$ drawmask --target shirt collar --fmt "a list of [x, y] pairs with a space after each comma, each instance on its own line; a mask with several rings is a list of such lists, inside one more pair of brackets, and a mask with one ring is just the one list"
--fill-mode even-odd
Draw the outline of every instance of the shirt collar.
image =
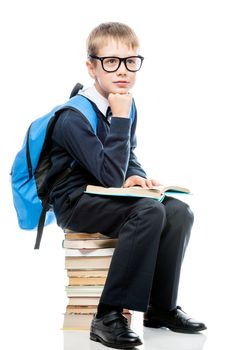
[[94, 85], [91, 87], [83, 88], [83, 89], [79, 91], [79, 94], [84, 96], [86, 97], [95, 103], [98, 108], [103, 114], [105, 116], [106, 116], [106, 112], [109, 105], [108, 100], [99, 93]]

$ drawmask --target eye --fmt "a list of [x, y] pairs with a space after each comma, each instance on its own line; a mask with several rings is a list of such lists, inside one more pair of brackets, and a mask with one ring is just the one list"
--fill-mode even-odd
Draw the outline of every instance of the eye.
[[104, 64], [109, 65], [114, 65], [118, 64], [118, 59], [113, 57], [109, 57], [111, 58], [107, 58], [104, 60]]
[[127, 58], [127, 64], [129, 65], [133, 65], [131, 66], [136, 65], [136, 58], [129, 58], [128, 60]]

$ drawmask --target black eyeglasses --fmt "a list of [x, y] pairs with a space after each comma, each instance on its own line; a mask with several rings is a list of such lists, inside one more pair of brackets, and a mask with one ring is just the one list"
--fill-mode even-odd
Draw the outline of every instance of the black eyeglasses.
[[100, 60], [102, 65], [103, 70], [107, 72], [114, 72], [118, 70], [122, 62], [124, 62], [124, 64], [127, 70], [131, 72], [135, 72], [139, 70], [141, 67], [144, 59], [145, 58], [139, 55], [137, 56], [131, 56], [123, 58], [117, 57], [107, 56], [109, 57], [100, 57], [93, 55], [89, 55], [89, 58], [94, 59]]

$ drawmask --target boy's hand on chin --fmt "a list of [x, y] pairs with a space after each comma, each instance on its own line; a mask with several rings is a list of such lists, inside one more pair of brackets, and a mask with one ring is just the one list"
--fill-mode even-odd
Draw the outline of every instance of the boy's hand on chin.
[[108, 97], [108, 99], [112, 113], [113, 117], [117, 116], [115, 117], [129, 118], [132, 101], [132, 94], [128, 93], [124, 94], [115, 93], [117, 94], [111, 93], [110, 93]]

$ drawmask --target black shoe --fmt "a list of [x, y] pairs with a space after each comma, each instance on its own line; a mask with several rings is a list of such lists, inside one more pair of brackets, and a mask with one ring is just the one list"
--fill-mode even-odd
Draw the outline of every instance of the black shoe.
[[120, 312], [113, 310], [102, 317], [98, 318], [94, 315], [91, 325], [90, 339], [94, 341], [100, 342], [105, 345], [109, 347], [121, 349], [128, 349], [133, 348], [136, 346], [142, 345], [141, 341], [137, 334], [132, 331], [128, 326], [128, 321]]
[[182, 307], [177, 306], [177, 308], [167, 313], [156, 313], [151, 306], [144, 315], [144, 326], [149, 327], [155, 328], [166, 327], [175, 332], [188, 333], [195, 333], [206, 329], [207, 328], [204, 323], [202, 323], [188, 316], [181, 308]]

